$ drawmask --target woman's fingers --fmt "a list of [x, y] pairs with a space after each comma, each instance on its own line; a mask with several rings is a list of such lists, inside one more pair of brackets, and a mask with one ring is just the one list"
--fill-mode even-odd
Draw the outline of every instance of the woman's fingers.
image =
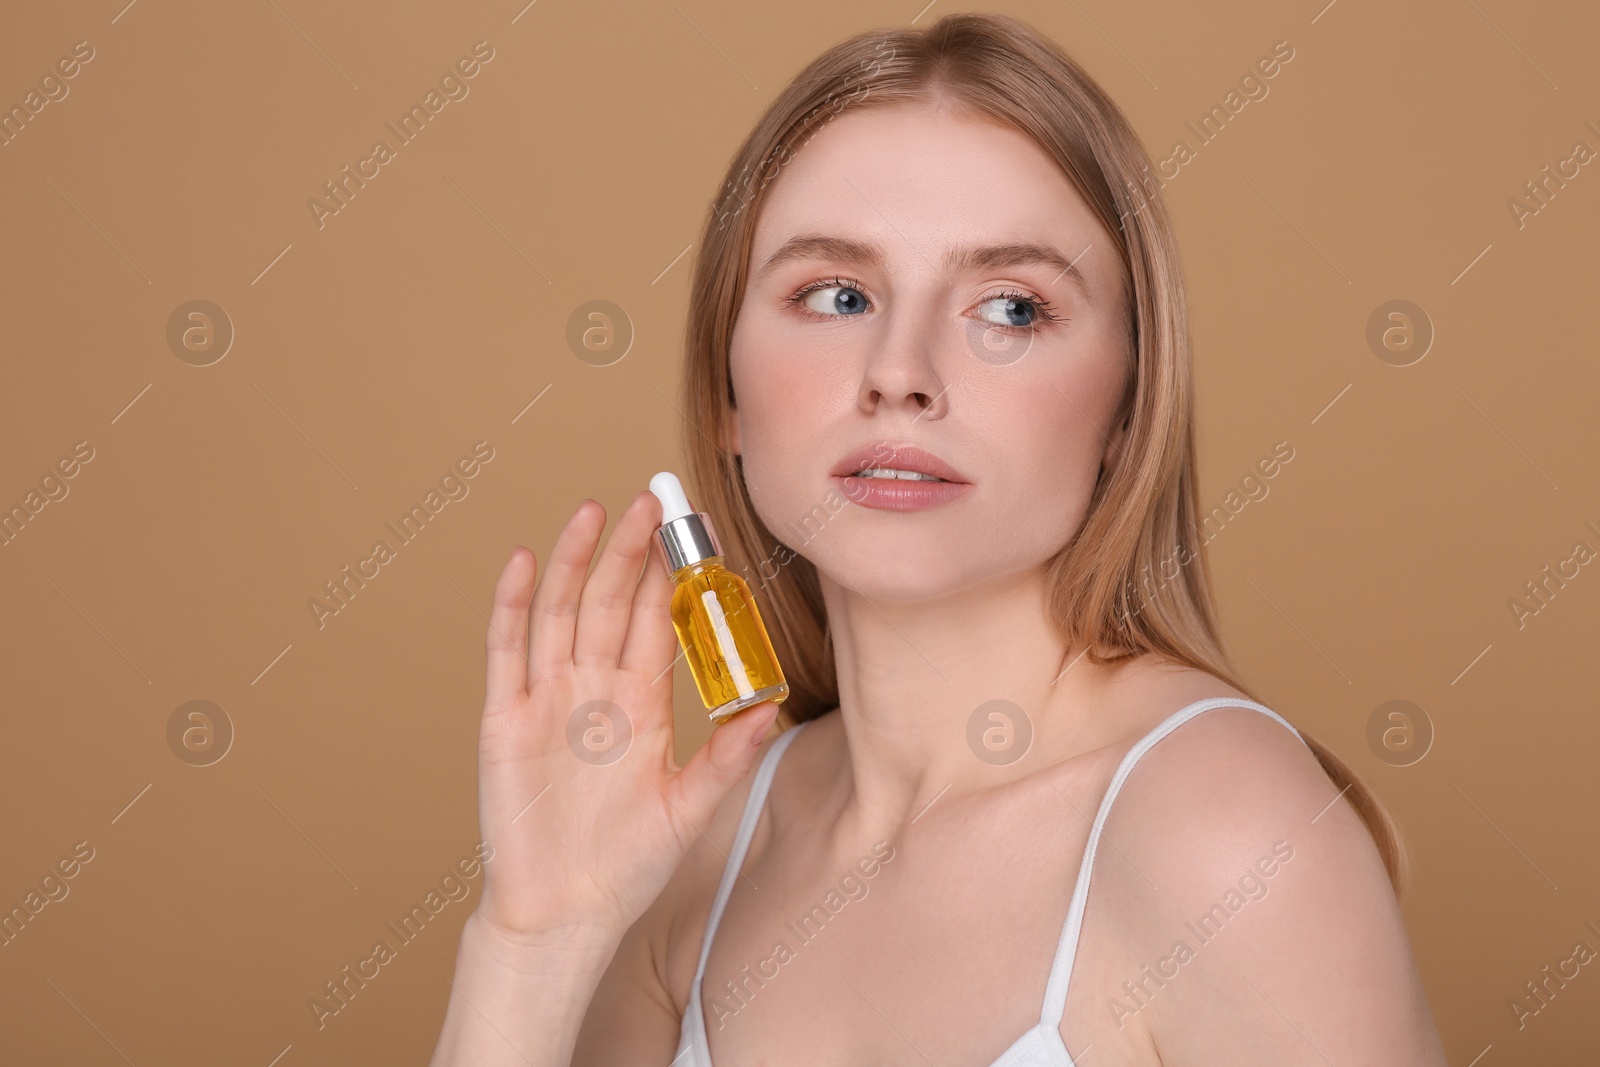
[[616, 667], [619, 659], [637, 586], [653, 532], [659, 524], [660, 504], [651, 492], [645, 491], [635, 497], [621, 516], [582, 592], [573, 647], [573, 663], [581, 665]]
[[532, 552], [519, 544], [513, 551], [496, 584], [486, 640], [487, 658], [486, 694], [488, 704], [503, 706], [525, 695], [527, 682], [526, 657], [529, 621], [529, 607], [532, 597], [536, 563]]
[[622, 669], [632, 671], [650, 671], [652, 683], [671, 686], [669, 669], [676, 660], [679, 649], [669, 610], [675, 587], [666, 573], [663, 553], [658, 540], [653, 538], [635, 595], [624, 645], [619, 660]]
[[596, 501], [584, 499], [559, 535], [545, 567], [544, 576], [533, 596], [528, 665], [534, 673], [529, 680], [559, 676], [568, 672], [571, 662], [578, 607], [589, 564], [605, 522], [604, 508]]

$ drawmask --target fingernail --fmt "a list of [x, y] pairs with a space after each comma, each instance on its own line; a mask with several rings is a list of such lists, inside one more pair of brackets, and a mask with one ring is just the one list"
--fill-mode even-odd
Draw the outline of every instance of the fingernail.
[[767, 733], [776, 717], [777, 712], [776, 705], [773, 705], [773, 709], [771, 713], [766, 715], [765, 722], [757, 728], [752, 740], [752, 747], [758, 747], [765, 739]]

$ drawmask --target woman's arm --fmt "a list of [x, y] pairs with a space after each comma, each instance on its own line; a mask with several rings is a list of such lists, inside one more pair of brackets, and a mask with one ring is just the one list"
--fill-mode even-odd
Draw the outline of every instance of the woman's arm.
[[[446, 1024], [436, 1056], [455, 1056], [454, 1062], [490, 1065], [554, 1063], [582, 1067], [627, 1063], [669, 1064], [680, 1034], [681, 1012], [669, 991], [665, 964], [674, 916], [686, 895], [706, 896], [721, 870], [720, 863], [701, 862], [692, 849], [660, 895], [617, 943], [576, 932], [566, 937], [528, 943], [491, 928], [474, 912], [463, 933]], [[736, 795], [706, 830], [712, 859], [719, 861], [731, 842], [742, 803]], [[457, 1019], [476, 1015], [484, 1025], [474, 1030], [460, 1026]], [[531, 1052], [550, 1043], [550, 1055]]]
[[1150, 751], [1130, 777], [1105, 829], [1141, 873], [1135, 891], [1144, 901], [1131, 913], [1126, 970], [1136, 986], [1097, 989], [1096, 1011], [1116, 1013], [1119, 1032], [1136, 1025], [1166, 1064], [1270, 1063], [1280, 1067], [1326, 1067], [1327, 1063], [1403, 1067], [1446, 1067], [1444, 1051], [1416, 968], [1399, 907], [1381, 858], [1363, 823], [1305, 746], [1281, 725], [1250, 709], [1218, 708], [1184, 725]]
[[567, 1067], [592, 996], [624, 937], [648, 910], [733, 786], [747, 775], [778, 708], [771, 701], [751, 708], [723, 724], [682, 769], [674, 760], [671, 668], [678, 646], [667, 609], [673, 588], [652, 549], [662, 510], [655, 495], [642, 491], [625, 511], [591, 575], [588, 570], [605, 523], [604, 509], [592, 501], [582, 502], [558, 538], [536, 593], [534, 554], [520, 547], [513, 551], [497, 583], [487, 637], [487, 683], [478, 747], [479, 825], [487, 845], [482, 896], [464, 929], [445, 1020], [431, 1067], [480, 1067], [486, 1063]]
[[617, 947], [608, 936], [577, 931], [546, 936], [522, 936], [499, 930], [474, 911], [463, 928], [445, 1021], [429, 1067], [459, 1064], [480, 1067], [565, 1067], [571, 1062], [578, 1033], [596, 987]]

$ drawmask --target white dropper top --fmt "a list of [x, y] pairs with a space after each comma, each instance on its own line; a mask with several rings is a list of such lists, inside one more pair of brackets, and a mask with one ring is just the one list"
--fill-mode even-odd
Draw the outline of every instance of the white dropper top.
[[649, 484], [649, 490], [660, 500], [663, 510], [662, 524], [664, 524], [693, 513], [678, 476], [669, 471], [662, 471], [652, 477]]
[[664, 556], [663, 561], [670, 576], [687, 566], [722, 554], [708, 514], [693, 511], [678, 477], [670, 471], [661, 471], [651, 478], [649, 488], [661, 503], [663, 511], [662, 523], [657, 532]]

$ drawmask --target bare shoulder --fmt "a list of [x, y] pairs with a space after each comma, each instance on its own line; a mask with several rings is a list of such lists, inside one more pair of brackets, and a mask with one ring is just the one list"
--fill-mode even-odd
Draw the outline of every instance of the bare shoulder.
[[1242, 693], [1197, 671], [1171, 681], [1182, 700], [1168, 702], [1166, 715], [1212, 696], [1225, 700], [1178, 722], [1151, 744], [1127, 775], [1103, 830], [1127, 862], [1107, 869], [1120, 903], [1109, 906], [1128, 950], [1170, 979], [1139, 1016], [1163, 1061], [1305, 1063], [1444, 1064], [1443, 1052], [1410, 950], [1401, 913], [1375, 842], [1352, 805], [1295, 729], [1245, 702]]
[[[1312, 818], [1322, 837], [1331, 828], [1342, 845], [1358, 853], [1372, 842], [1347, 802], [1328, 806], [1341, 794], [1288, 717], [1276, 709], [1261, 711], [1245, 693], [1205, 672], [1186, 667], [1145, 665], [1118, 697], [1120, 712], [1133, 726], [1127, 738], [1146, 745], [1117, 795], [1112, 817], [1169, 853], [1180, 853], [1185, 861], [1248, 848], [1264, 834], [1288, 832], [1293, 825], [1308, 827]], [[1341, 858], [1371, 863], [1381, 872], [1381, 859], [1373, 847], [1369, 855], [1347, 855]]]

